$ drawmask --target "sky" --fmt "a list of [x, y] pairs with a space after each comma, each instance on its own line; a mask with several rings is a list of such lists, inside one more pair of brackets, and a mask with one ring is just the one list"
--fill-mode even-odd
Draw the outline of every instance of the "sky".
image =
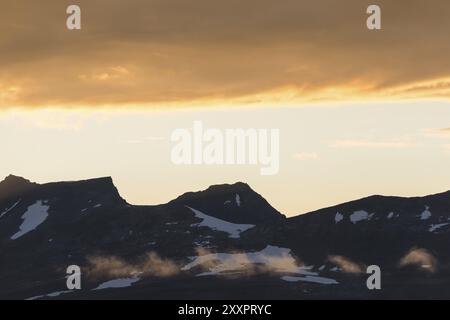
[[[450, 104], [446, 102], [393, 102], [386, 103], [319, 105], [288, 107], [256, 108], [186, 109], [176, 112], [172, 110], [148, 111], [101, 111], [59, 110], [7, 111], [0, 114], [1, 160], [0, 177], [13, 173], [41, 183], [52, 181], [85, 179], [102, 176], [112, 176], [122, 196], [132, 204], [155, 204], [164, 203], [187, 191], [202, 190], [213, 184], [245, 182], [262, 195], [276, 208], [285, 214], [292, 215], [374, 194], [414, 196], [440, 192], [450, 189], [450, 170], [448, 164], [450, 160]], [[193, 128], [193, 122], [200, 119], [207, 128], [280, 128], [280, 169], [277, 175], [261, 176], [258, 166], [252, 165], [185, 165], [177, 166], [171, 161], [172, 131], [179, 128]]]
[[[81, 7], [82, 29], [69, 31], [66, 27], [66, 9], [73, 1], [51, 0], [36, 1], [6, 0], [0, 4], [0, 177], [13, 173], [38, 182], [85, 179], [101, 176], [112, 176], [120, 192], [131, 204], [161, 204], [187, 191], [206, 189], [211, 184], [247, 182], [279, 210], [290, 216], [372, 194], [403, 195], [424, 195], [450, 189], [450, 101], [450, 41], [450, 2], [443, 0], [421, 1], [417, 0], [375, 1], [382, 9], [382, 30], [371, 31], [366, 28], [366, 7], [374, 1], [300, 0], [195, 1], [171, 0], [130, 1], [106, 0], [74, 1]], [[280, 130], [280, 172], [273, 176], [261, 176], [256, 166], [176, 166], [170, 161], [171, 133], [178, 128], [191, 128], [196, 119], [213, 128], [275, 128]]]

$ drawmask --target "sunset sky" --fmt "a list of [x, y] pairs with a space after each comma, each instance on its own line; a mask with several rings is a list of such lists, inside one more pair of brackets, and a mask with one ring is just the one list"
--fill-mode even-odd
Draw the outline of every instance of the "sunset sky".
[[[0, 2], [0, 177], [12, 173], [39, 182], [112, 176], [122, 195], [133, 204], [155, 204], [165, 202], [184, 192], [203, 189], [212, 184], [246, 181], [284, 214], [292, 215], [372, 194], [405, 195], [423, 195], [450, 189], [450, 1], [394, 0], [389, 1], [339, 0], [248, 0], [244, 1], [178, 0], [84, 0], [78, 1], [44, 0], [40, 1], [4, 0]], [[278, 128], [281, 133], [281, 160], [279, 175], [261, 176], [256, 166], [174, 166], [170, 160], [171, 132], [178, 128], [191, 128], [194, 120], [202, 120], [206, 126], [216, 128]], [[382, 10], [382, 31], [371, 31], [366, 28], [366, 9], [369, 4], [379, 4]], [[82, 12], [82, 30], [69, 31], [66, 27], [66, 7], [71, 4], [80, 5]]]

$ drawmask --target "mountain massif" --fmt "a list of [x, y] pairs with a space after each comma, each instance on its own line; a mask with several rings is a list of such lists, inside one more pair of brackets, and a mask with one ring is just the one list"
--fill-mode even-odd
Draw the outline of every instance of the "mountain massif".
[[[416, 298], [449, 299], [450, 293], [450, 192], [415, 198], [373, 196], [289, 218], [285, 217], [245, 183], [213, 186], [204, 191], [187, 193], [166, 204], [151, 206], [132, 206], [120, 196], [110, 177], [83, 181], [37, 184], [20, 177], [8, 176], [0, 185], [0, 299], [348, 299], [401, 299]], [[66, 284], [66, 268], [74, 264], [81, 268], [81, 290], [68, 290]], [[369, 290], [366, 285], [368, 265], [378, 265], [381, 270], [381, 290]]]

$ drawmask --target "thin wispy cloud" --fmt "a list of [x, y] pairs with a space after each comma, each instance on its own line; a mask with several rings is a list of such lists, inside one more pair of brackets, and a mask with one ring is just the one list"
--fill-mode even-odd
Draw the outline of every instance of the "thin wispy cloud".
[[426, 249], [422, 248], [412, 248], [408, 253], [403, 256], [399, 262], [399, 267], [401, 268], [409, 266], [414, 266], [424, 271], [431, 272], [431, 273], [435, 272], [438, 266], [438, 262], [434, 255]]
[[142, 144], [144, 141], [140, 139], [131, 139], [123, 141], [128, 144]]
[[164, 141], [165, 139], [164, 137], [156, 136], [149, 136], [147, 137], [124, 140], [125, 143], [130, 144], [142, 144], [151, 142], [155, 142]]
[[180, 273], [180, 268], [174, 261], [160, 257], [156, 252], [149, 252], [143, 257], [141, 257], [139, 262], [134, 264], [128, 262], [116, 256], [91, 256], [87, 257], [89, 266], [87, 267], [89, 276], [95, 278], [111, 278], [135, 276], [137, 275], [159, 277], [170, 277]]
[[365, 268], [363, 264], [355, 262], [344, 256], [338, 255], [332, 255], [328, 257], [328, 261], [339, 267], [343, 272], [353, 274], [358, 274], [362, 273]]
[[440, 134], [450, 135], [450, 128], [443, 128], [441, 129], [437, 129], [437, 132], [442, 133]]
[[397, 149], [408, 148], [416, 146], [415, 144], [409, 141], [397, 140], [378, 140], [356, 139], [348, 139], [346, 140], [337, 140], [331, 143], [331, 148], [367, 148], [384, 149], [388, 148]]
[[423, 129], [425, 136], [432, 137], [442, 137], [446, 138], [450, 137], [450, 127], [448, 128], [429, 128]]
[[150, 136], [143, 138], [147, 141], [162, 141], [166, 139], [166, 138], [159, 136]]
[[319, 158], [319, 155], [315, 152], [300, 152], [293, 155], [293, 158], [300, 161], [309, 160], [315, 160]]

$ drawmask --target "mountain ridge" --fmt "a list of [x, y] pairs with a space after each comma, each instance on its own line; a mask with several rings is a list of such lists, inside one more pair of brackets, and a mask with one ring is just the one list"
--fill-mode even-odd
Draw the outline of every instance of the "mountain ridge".
[[[83, 280], [85, 289], [77, 293], [71, 292], [66, 297], [87, 298], [111, 297], [120, 298], [133, 296], [139, 298], [178, 297], [207, 298], [212, 295], [218, 298], [230, 298], [243, 295], [248, 298], [281, 296], [295, 298], [343, 298], [376, 298], [390, 296], [401, 298], [414, 296], [413, 287], [423, 295], [450, 297], [447, 287], [450, 282], [450, 193], [446, 192], [423, 197], [370, 196], [289, 218], [283, 216], [246, 183], [214, 185], [202, 191], [186, 193], [165, 204], [153, 206], [130, 206], [120, 195], [111, 177], [75, 181], [34, 184], [23, 178], [11, 175], [0, 187], [4, 194], [15, 195], [0, 201], [0, 252], [7, 257], [0, 265], [0, 298], [58, 297], [65, 287], [64, 270], [70, 265], [79, 265], [86, 276]], [[366, 291], [363, 266], [377, 264], [383, 271], [383, 282], [387, 290], [380, 293]], [[105, 281], [115, 281], [126, 278], [139, 283], [126, 289], [96, 290]], [[202, 294], [200, 283], [209, 288]], [[92, 268], [100, 274], [91, 278]], [[135, 269], [145, 274], [136, 278]], [[264, 286], [271, 289], [261, 291]]]
[[[233, 183], [213, 184], [205, 189], [197, 191], [188, 191], [165, 203], [161, 204], [153, 204], [135, 205], [138, 206], [156, 206], [181, 202], [188, 202], [200, 197], [205, 194], [212, 195], [219, 193], [253, 192], [270, 205], [271, 204], [246, 183], [241, 181]], [[110, 187], [114, 189], [119, 193], [119, 189], [115, 186], [112, 176], [107, 176], [78, 180], [69, 180], [49, 182], [40, 184], [29, 180], [21, 176], [10, 174], [0, 182], [0, 202], [2, 199], [2, 186], [11, 183], [32, 186], [46, 186], [71, 185], [85, 185], [87, 186], [96, 184]], [[316, 213], [325, 210], [333, 209], [345, 205], [349, 205], [360, 202], [367, 201], [388, 200], [424, 200], [448, 196], [450, 202], [450, 189], [445, 191], [431, 194], [412, 196], [402, 196], [375, 194], [347, 201], [337, 204], [297, 214], [287, 217], [287, 219], [293, 219], [302, 216]], [[274, 209], [278, 213], [286, 219], [285, 215]]]

